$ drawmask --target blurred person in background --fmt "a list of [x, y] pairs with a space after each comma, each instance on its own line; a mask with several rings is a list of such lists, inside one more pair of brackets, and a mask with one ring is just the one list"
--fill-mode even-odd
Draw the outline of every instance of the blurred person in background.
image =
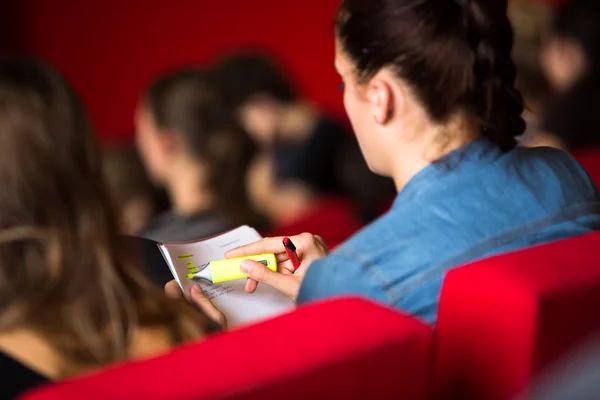
[[[323, 115], [314, 104], [298, 97], [289, 80], [272, 60], [262, 54], [248, 52], [229, 55], [220, 60], [215, 67], [217, 76], [223, 86], [230, 109], [261, 149], [254, 161], [248, 179], [253, 202], [269, 219], [277, 231], [287, 231], [295, 226], [312, 227], [337, 242], [353, 233], [360, 224], [360, 219], [369, 220], [378, 215], [384, 202], [393, 197], [393, 185], [389, 179], [379, 177], [369, 171], [357, 145], [351, 134], [339, 124]], [[330, 219], [328, 223], [314, 215], [331, 215], [337, 222]], [[352, 210], [353, 205], [358, 206], [358, 212]], [[349, 199], [355, 202], [349, 206]]]
[[210, 74], [203, 70], [190, 68], [177, 70], [161, 77], [150, 85], [139, 104], [136, 119], [137, 145], [148, 172], [154, 181], [164, 187], [170, 198], [172, 209], [158, 216], [139, 232], [140, 236], [157, 241], [187, 241], [214, 235], [243, 224], [249, 224], [261, 230], [263, 222], [250, 207], [245, 184], [246, 171], [255, 151], [255, 144], [239, 127], [227, 111], [217, 84]]
[[541, 133], [530, 145], [546, 145], [564, 149], [574, 153], [600, 144], [600, 2], [596, 0], [573, 0], [567, 2], [557, 10], [551, 35], [544, 47], [542, 60], [544, 69], [549, 80], [556, 92], [556, 96], [545, 109], [540, 126]]
[[[199, 338], [220, 328], [206, 314], [198, 312], [182, 301], [170, 300], [147, 280], [119, 235], [118, 219], [112, 209], [102, 170], [100, 153], [83, 106], [69, 86], [57, 72], [42, 62], [25, 59], [1, 57], [0, 62], [0, 205], [0, 372], [2, 379], [0, 398], [13, 398], [33, 386], [87, 372], [113, 363], [142, 358], [166, 351], [179, 343]], [[205, 302], [205, 310], [222, 322], [222, 317], [198, 290], [192, 290], [197, 303]]]
[[335, 247], [361, 228], [364, 222], [358, 217], [356, 207], [339, 187], [334, 186], [336, 174], [334, 159], [330, 154], [335, 151], [336, 142], [322, 143], [316, 148], [309, 142], [292, 144], [290, 154], [295, 160], [286, 159], [285, 154], [286, 146], [282, 145], [278, 156], [272, 157], [271, 153], [264, 153], [256, 159], [248, 173], [247, 182], [252, 202], [259, 211], [268, 218], [272, 225], [271, 229], [265, 234], [269, 236], [284, 236], [307, 231], [314, 231], [319, 233], [330, 247]]
[[551, 95], [551, 90], [541, 64], [542, 46], [550, 31], [552, 20], [552, 7], [544, 2], [528, 0], [514, 0], [509, 3], [508, 15], [514, 30], [514, 43], [512, 55], [517, 69], [517, 77], [516, 86], [522, 94], [524, 99], [525, 109], [523, 116], [527, 124], [526, 132], [519, 138], [519, 144], [526, 145], [537, 137], [542, 112]]
[[147, 225], [154, 216], [168, 208], [168, 199], [152, 183], [148, 177], [134, 145], [112, 144], [104, 147], [102, 153], [102, 163], [105, 176], [111, 195], [116, 203], [120, 216], [122, 232], [127, 235], [134, 235]]

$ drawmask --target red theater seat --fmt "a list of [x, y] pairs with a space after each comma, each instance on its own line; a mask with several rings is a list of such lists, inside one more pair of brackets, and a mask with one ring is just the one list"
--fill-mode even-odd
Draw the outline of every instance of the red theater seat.
[[330, 249], [333, 249], [362, 228], [363, 224], [358, 220], [356, 207], [347, 199], [336, 197], [324, 198], [310, 213], [295, 221], [284, 226], [277, 227], [272, 231], [264, 236], [289, 236], [298, 234], [304, 232], [308, 232], [320, 235]]
[[288, 400], [335, 399], [400, 399], [415, 400], [426, 399], [429, 371], [431, 332], [430, 328], [413, 319], [388, 308], [360, 299], [341, 299], [306, 306], [286, 315], [259, 324], [216, 336], [199, 343], [180, 348], [166, 355], [144, 361], [126, 364], [89, 376], [43, 388], [24, 397], [29, 400], [98, 399], [164, 399], [175, 400], [198, 399], [284, 399]]
[[450, 271], [443, 284], [437, 326], [437, 364], [435, 374], [437, 398], [467, 400], [472, 399], [507, 400], [524, 388], [535, 374], [555, 360], [573, 345], [600, 328], [598, 309], [600, 302], [600, 232], [582, 236], [488, 259]]

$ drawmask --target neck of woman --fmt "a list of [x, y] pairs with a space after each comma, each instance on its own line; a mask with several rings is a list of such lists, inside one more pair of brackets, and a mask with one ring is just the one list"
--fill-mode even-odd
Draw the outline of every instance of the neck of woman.
[[392, 175], [397, 191], [400, 192], [413, 177], [433, 162], [481, 137], [481, 129], [480, 124], [473, 120], [458, 116], [443, 125], [432, 125], [411, 136], [417, 138], [409, 143], [399, 143], [392, 163]]
[[191, 161], [181, 161], [176, 164], [176, 168], [173, 168], [169, 179], [166, 186], [167, 191], [172, 204], [173, 211], [180, 215], [195, 215], [213, 209], [216, 205], [216, 198], [212, 191], [207, 189], [207, 177], [206, 168]]

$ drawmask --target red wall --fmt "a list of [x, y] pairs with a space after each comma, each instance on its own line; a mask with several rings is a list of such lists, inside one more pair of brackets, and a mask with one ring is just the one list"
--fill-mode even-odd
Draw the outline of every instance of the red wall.
[[340, 94], [336, 91], [339, 81], [333, 69], [333, 14], [340, 0], [66, 0], [0, 0], [0, 51], [21, 49], [42, 57], [60, 69], [78, 90], [86, 103], [97, 128], [103, 138], [129, 136], [133, 130], [132, 117], [136, 102], [145, 85], [164, 69], [190, 63], [205, 63], [227, 50], [248, 46], [274, 52], [289, 71], [302, 93], [336, 114], [343, 114]]
[[218, 1], [198, 0], [29, 0], [21, 2], [20, 19], [20, 45], [28, 52], [44, 58], [62, 71], [81, 94], [102, 137], [109, 138], [129, 135], [133, 128], [132, 119], [136, 102], [145, 85], [155, 76], [165, 69], [183, 64], [207, 62], [227, 50], [248, 46], [274, 52], [288, 69], [304, 95], [311, 97], [330, 111], [341, 113], [341, 95], [336, 90], [338, 82], [333, 66], [333, 16], [339, 0], [224, 0]]

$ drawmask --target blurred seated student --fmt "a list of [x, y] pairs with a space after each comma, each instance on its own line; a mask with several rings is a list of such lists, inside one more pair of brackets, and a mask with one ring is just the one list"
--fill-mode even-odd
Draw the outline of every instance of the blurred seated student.
[[527, 145], [538, 137], [541, 114], [551, 95], [551, 89], [542, 67], [541, 59], [543, 44], [551, 29], [552, 15], [552, 5], [542, 2], [527, 0], [514, 0], [509, 3], [508, 15], [514, 30], [514, 44], [512, 54], [517, 70], [516, 87], [522, 94], [525, 107], [523, 117], [527, 124], [526, 131], [518, 140], [520, 145]]
[[391, 210], [330, 253], [321, 238], [307, 233], [292, 237], [302, 264], [295, 273], [286, 258], [281, 238], [268, 238], [227, 253], [229, 257], [269, 252], [279, 254], [281, 272], [274, 272], [253, 261], [242, 261], [241, 268], [249, 278], [245, 289], [251, 293], [259, 282], [273, 286], [302, 304], [314, 300], [350, 294], [362, 295], [392, 305], [431, 323], [436, 321], [439, 295], [445, 273], [451, 269], [485, 257], [600, 229], [600, 203], [596, 189], [581, 166], [567, 153], [555, 149], [516, 147], [516, 139], [525, 129], [521, 97], [514, 87], [516, 72], [511, 56], [512, 30], [506, 14], [507, 2], [483, 0], [457, 1], [419, 0], [343, 0], [336, 14], [336, 67], [345, 85], [344, 104], [369, 167], [375, 172], [393, 178], [399, 193]]
[[266, 158], [272, 158], [278, 183], [286, 176], [294, 176], [317, 185], [318, 190], [342, 192], [350, 196], [358, 208], [358, 216], [368, 221], [375, 217], [382, 203], [393, 197], [393, 183], [388, 179], [377, 176], [369, 170], [355, 141], [343, 126], [322, 114], [314, 104], [298, 97], [290, 81], [272, 60], [260, 53], [243, 52], [225, 57], [218, 62], [215, 68], [231, 111], [259, 146], [261, 154], [255, 161], [260, 164]]
[[165, 210], [168, 203], [161, 192], [156, 188], [149, 179], [135, 147], [124, 144], [111, 144], [102, 149], [102, 163], [105, 176], [111, 195], [115, 202], [120, 216], [122, 233], [129, 235], [134, 235], [147, 225], [151, 219], [159, 213]]
[[[254, 208], [267, 217], [272, 226], [266, 235], [277, 236], [284, 236], [306, 231], [318, 231], [330, 247], [335, 247], [360, 229], [364, 224], [357, 214], [355, 206], [336, 182], [334, 161], [329, 155], [329, 148], [315, 149], [309, 144], [294, 144], [290, 153], [298, 157], [293, 163], [285, 157], [285, 147], [274, 155], [270, 153], [263, 153], [253, 164], [248, 173], [247, 183], [251, 201]], [[305, 167], [309, 164], [310, 168]]]
[[541, 133], [530, 145], [545, 145], [563, 149], [575, 153], [583, 149], [600, 145], [600, 26], [600, 2], [593, 0], [571, 0], [560, 7], [556, 14], [551, 35], [545, 46], [542, 61], [547, 77], [557, 93], [556, 98], [552, 100], [543, 113], [540, 127]]
[[[0, 398], [12, 398], [33, 386], [87, 372], [116, 362], [147, 357], [167, 350], [180, 343], [199, 338], [219, 328], [217, 324], [185, 303], [167, 299], [162, 292], [147, 281], [119, 237], [118, 221], [112, 210], [107, 188], [103, 180], [100, 154], [91, 128], [82, 105], [72, 90], [56, 71], [39, 61], [2, 57], [0, 62], [0, 208], [0, 372], [2, 379]], [[198, 303], [206, 301], [208, 313], [216, 312], [204, 297]], [[194, 291], [194, 299], [202, 295]], [[220, 319], [218, 312], [210, 315]]]
[[172, 209], [158, 216], [139, 232], [140, 236], [157, 241], [187, 241], [214, 235], [243, 224], [256, 225], [261, 223], [249, 206], [245, 185], [246, 170], [254, 154], [255, 147], [252, 141], [230, 117], [223, 103], [221, 93], [214, 79], [205, 71], [191, 68], [177, 70], [161, 77], [150, 85], [140, 102], [136, 119], [138, 148], [151, 178], [165, 188], [170, 198]]

